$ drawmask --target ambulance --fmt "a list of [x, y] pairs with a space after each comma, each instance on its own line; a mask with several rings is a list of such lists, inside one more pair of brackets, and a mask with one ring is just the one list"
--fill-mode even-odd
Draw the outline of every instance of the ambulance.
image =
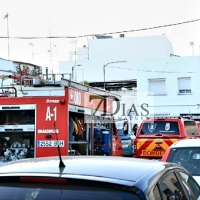
[[[53, 156], [58, 156], [58, 147], [62, 155], [96, 155], [123, 156], [121, 140], [118, 135], [116, 127], [112, 116], [113, 108], [113, 99], [121, 97], [114, 94], [108, 94], [103, 90], [91, 87], [71, 81], [62, 76], [60, 80], [48, 79], [44, 80], [42, 77], [21, 76], [13, 75], [6, 76], [14, 81], [11, 86], [5, 85], [2, 78], [0, 97], [0, 162], [3, 163], [15, 160], [29, 158]], [[95, 128], [98, 128], [100, 139], [99, 144], [95, 139]], [[97, 150], [97, 147], [106, 150], [106, 152]]]
[[197, 126], [194, 120], [193, 120], [179, 116], [160, 116], [158, 117], [152, 117], [148, 118], [145, 120], [143, 120], [137, 132], [136, 137], [134, 141], [134, 157], [139, 158], [152, 159], [156, 159], [160, 160], [167, 150], [171, 145], [179, 140], [185, 139], [188, 138], [188, 139], [195, 138], [200, 138], [200, 134], [198, 130]]

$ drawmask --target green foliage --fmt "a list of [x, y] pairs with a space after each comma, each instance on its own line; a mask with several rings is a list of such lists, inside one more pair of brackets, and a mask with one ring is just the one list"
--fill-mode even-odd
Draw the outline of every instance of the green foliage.
[[84, 81], [84, 85], [88, 85], [89, 87], [89, 82], [88, 81]]
[[33, 70], [29, 70], [29, 74], [33, 76], [37, 76], [38, 75], [38, 71], [35, 69], [31, 69]]

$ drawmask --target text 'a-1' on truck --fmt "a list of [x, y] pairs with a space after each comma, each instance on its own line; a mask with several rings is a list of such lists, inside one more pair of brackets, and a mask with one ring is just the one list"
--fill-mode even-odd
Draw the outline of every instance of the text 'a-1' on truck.
[[134, 141], [134, 157], [138, 158], [157, 159], [161, 159], [164, 154], [169, 147], [170, 146], [177, 141], [182, 139], [191, 138], [195, 138], [199, 139], [200, 138], [200, 134], [196, 124], [194, 120], [189, 119], [180, 117], [164, 117], [160, 116], [162, 117], [152, 117], [142, 121], [142, 122], [137, 132], [136, 137]]
[[[25, 76], [25, 79], [14, 76], [10, 76], [13, 80], [17, 80], [17, 84], [12, 84], [12, 86], [6, 86], [2, 83], [0, 98], [0, 163], [26, 158], [53, 156], [58, 156], [58, 146], [62, 155], [100, 155], [123, 156], [122, 145], [113, 119], [110, 114], [113, 112], [113, 94], [108, 94], [103, 90], [87, 86], [61, 77], [58, 81], [50, 81], [49, 80], [44, 81], [39, 78]], [[94, 131], [99, 129], [100, 145], [95, 139]], [[101, 150], [96, 151], [98, 146]], [[120, 98], [120, 96], [115, 96], [115, 98]]]

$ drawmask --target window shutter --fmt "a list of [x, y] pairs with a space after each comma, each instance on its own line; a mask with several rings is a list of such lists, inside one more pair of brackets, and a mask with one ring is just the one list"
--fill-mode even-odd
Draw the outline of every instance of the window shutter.
[[178, 78], [178, 83], [179, 93], [191, 93], [191, 78], [185, 77], [187, 78]]
[[191, 78], [179, 78], [178, 80], [179, 90], [182, 90], [191, 89]]
[[149, 80], [149, 91], [150, 93], [159, 94], [166, 94], [166, 92], [165, 79], [156, 79], [152, 80]]

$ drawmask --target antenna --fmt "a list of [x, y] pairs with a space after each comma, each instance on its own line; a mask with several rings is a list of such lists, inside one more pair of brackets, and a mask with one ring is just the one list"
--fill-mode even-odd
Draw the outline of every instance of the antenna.
[[[65, 168], [66, 167], [62, 160], [60, 149], [59, 143], [56, 131], [55, 132], [58, 146], [58, 152], [60, 161], [59, 164], [59, 168]], [[54, 121], [54, 129], [56, 130], [56, 123]]]

